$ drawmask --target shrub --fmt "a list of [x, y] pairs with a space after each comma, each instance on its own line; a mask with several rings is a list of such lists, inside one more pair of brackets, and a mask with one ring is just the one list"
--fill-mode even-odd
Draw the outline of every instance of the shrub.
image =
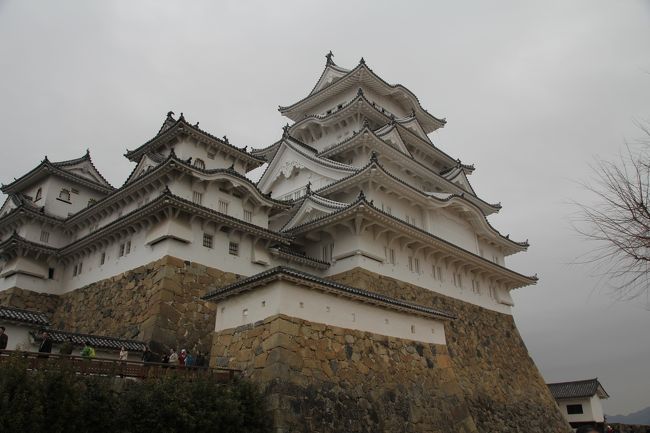
[[256, 386], [244, 380], [234, 380], [226, 385], [207, 378], [189, 381], [180, 376], [171, 376], [139, 382], [121, 379], [78, 375], [63, 363], [52, 362], [52, 367], [46, 371], [28, 371], [26, 360], [14, 358], [0, 366], [0, 432], [65, 432], [172, 433], [214, 432], [227, 433], [236, 432], [265, 433], [271, 431], [270, 417], [267, 412], [264, 399]]

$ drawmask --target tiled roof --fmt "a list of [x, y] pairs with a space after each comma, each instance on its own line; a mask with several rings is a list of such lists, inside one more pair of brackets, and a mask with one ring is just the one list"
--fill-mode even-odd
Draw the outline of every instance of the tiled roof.
[[456, 319], [455, 315], [446, 311], [422, 305], [411, 303], [365, 290], [345, 285], [288, 267], [279, 266], [214, 290], [203, 296], [205, 300], [225, 298], [253, 288], [261, 281], [277, 279], [281, 277], [294, 279], [308, 283], [315, 284], [337, 294], [350, 297], [396, 309], [408, 311], [444, 319]]
[[590, 397], [598, 394], [600, 398], [608, 398], [609, 396], [596, 377], [595, 379], [547, 384], [548, 388], [555, 399]]
[[5, 320], [15, 322], [19, 322], [41, 326], [49, 326], [50, 324], [47, 318], [43, 313], [36, 311], [0, 306], [0, 320]]
[[[111, 349], [118, 350], [123, 346], [128, 350], [135, 351], [144, 351], [145, 347], [145, 343], [140, 341], [101, 336], [63, 331], [59, 330], [47, 330], [48, 333], [53, 342], [58, 343], [63, 343], [70, 337], [75, 344], [82, 345], [87, 341], [95, 348]], [[41, 340], [41, 335], [32, 331], [32, 336], [37, 340]]]

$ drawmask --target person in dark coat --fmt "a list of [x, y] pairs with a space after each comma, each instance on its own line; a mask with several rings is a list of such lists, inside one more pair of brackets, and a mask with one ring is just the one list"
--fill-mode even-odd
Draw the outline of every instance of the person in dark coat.
[[142, 355], [142, 361], [145, 362], [152, 362], [153, 360], [153, 353], [148, 345], [147, 346], [146, 344], [145, 349]]
[[8, 344], [8, 336], [5, 332], [6, 328], [4, 326], [0, 326], [0, 350], [4, 350], [7, 348]]
[[50, 338], [49, 334], [45, 331], [43, 331], [42, 336], [42, 341], [39, 348], [39, 353], [51, 353], [52, 349], [52, 341]]

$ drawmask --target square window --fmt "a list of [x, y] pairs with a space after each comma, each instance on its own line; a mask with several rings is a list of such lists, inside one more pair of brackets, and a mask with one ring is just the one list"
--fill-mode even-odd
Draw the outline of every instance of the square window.
[[205, 233], [203, 235], [203, 246], [209, 248], [213, 248], [213, 236], [209, 234]]
[[235, 242], [229, 242], [229, 254], [237, 256], [239, 255], [239, 244]]
[[49, 239], [49, 232], [45, 231], [41, 231], [40, 237], [40, 241], [46, 243], [48, 243]]
[[568, 404], [567, 407], [567, 414], [572, 415], [579, 414], [583, 414], [583, 408], [582, 404]]

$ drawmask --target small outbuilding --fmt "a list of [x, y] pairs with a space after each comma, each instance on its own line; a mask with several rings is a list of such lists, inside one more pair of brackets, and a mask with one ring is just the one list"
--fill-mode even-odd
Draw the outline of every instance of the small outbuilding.
[[602, 404], [602, 400], [609, 398], [609, 396], [602, 385], [597, 378], [592, 379], [568, 382], [550, 383], [548, 386], [562, 413], [573, 428], [577, 428], [583, 425], [603, 426], [604, 421], [604, 412]]

